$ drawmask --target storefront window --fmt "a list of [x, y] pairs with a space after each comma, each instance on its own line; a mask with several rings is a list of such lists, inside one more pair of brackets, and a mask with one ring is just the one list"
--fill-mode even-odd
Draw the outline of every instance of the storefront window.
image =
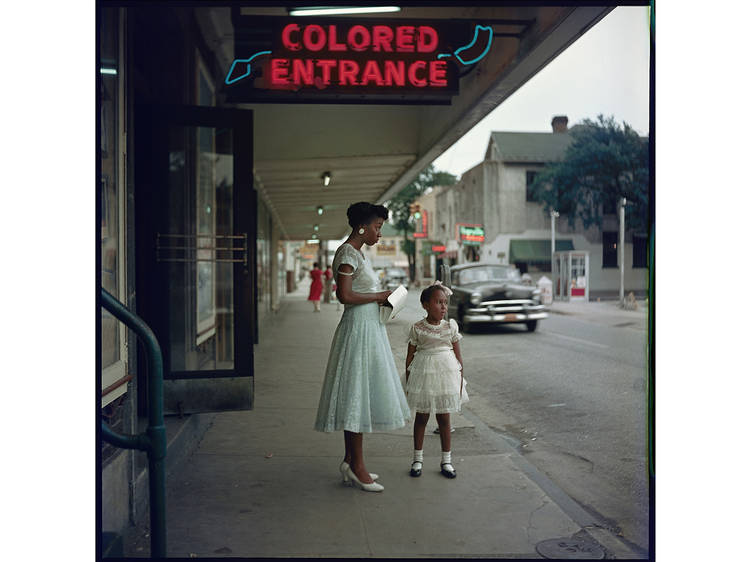
[[[101, 14], [102, 20], [102, 30], [100, 38], [100, 122], [101, 176], [100, 180], [101, 214], [100, 224], [101, 240], [101, 286], [117, 298], [120, 291], [120, 252], [119, 205], [120, 191], [118, 153], [119, 108], [118, 25], [117, 9], [103, 9]], [[117, 320], [102, 308], [102, 332], [101, 351], [103, 368], [113, 365], [120, 359], [120, 330]]]

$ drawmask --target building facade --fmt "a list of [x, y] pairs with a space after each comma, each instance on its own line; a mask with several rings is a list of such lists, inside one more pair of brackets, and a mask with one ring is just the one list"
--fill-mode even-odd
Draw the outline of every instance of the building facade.
[[[529, 189], [537, 174], [548, 163], [561, 160], [571, 140], [567, 127], [567, 117], [558, 116], [553, 119], [553, 133], [491, 132], [484, 161], [463, 174], [459, 182], [437, 194], [436, 209], [437, 235], [446, 246], [447, 252], [439, 257], [452, 264], [481, 260], [515, 265], [522, 273], [528, 273], [534, 281], [551, 274], [551, 241], [552, 219], [541, 203], [535, 201]], [[619, 222], [616, 214], [605, 214], [600, 227], [585, 228], [579, 218], [571, 228], [567, 215], [561, 214], [555, 221], [555, 251], [580, 250], [589, 251], [590, 297], [609, 295], [619, 290], [620, 278], [618, 242]], [[647, 259], [647, 234], [625, 228], [625, 291], [641, 294], [647, 290], [648, 282]], [[460, 238], [459, 229], [461, 224], [478, 225], [483, 230], [484, 240], [480, 243], [468, 244]]]

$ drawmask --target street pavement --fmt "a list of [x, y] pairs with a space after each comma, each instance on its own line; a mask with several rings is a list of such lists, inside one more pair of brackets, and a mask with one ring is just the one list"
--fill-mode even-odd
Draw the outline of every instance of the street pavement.
[[513, 441], [527, 460], [546, 474], [578, 503], [604, 520], [612, 531], [646, 551], [649, 543], [649, 498], [647, 464], [647, 422], [646, 315], [618, 309], [615, 303], [575, 303], [575, 309], [568, 303], [555, 303], [552, 308], [566, 306], [569, 314], [554, 314], [540, 322], [536, 332], [530, 334], [523, 326], [511, 325], [472, 330], [461, 342], [466, 374], [473, 392], [468, 408], [501, 435]]
[[[408, 476], [412, 451], [411, 426], [388, 433], [365, 434], [364, 447], [368, 470], [379, 473], [384, 493], [368, 493], [343, 485], [337, 468], [343, 456], [343, 433], [323, 434], [312, 429], [332, 335], [343, 310], [343, 305], [321, 303], [321, 313], [313, 313], [304, 282], [297, 291], [283, 299], [280, 310], [261, 326], [261, 342], [255, 347], [255, 399], [254, 410], [211, 414], [212, 422], [194, 453], [167, 475], [167, 554], [174, 557], [468, 557], [541, 558], [535, 545], [550, 539], [577, 539], [580, 548], [600, 547], [608, 558], [642, 558], [639, 553], [608, 530], [606, 523], [584, 509], [471, 410], [472, 403], [453, 419], [453, 460], [459, 476], [450, 481], [439, 474], [440, 438], [432, 433], [433, 421], [426, 436], [424, 473], [419, 479]], [[421, 314], [416, 291], [411, 291], [406, 309], [387, 327], [397, 367], [403, 371], [408, 328]], [[126, 541], [125, 556], [148, 556], [147, 529]]]

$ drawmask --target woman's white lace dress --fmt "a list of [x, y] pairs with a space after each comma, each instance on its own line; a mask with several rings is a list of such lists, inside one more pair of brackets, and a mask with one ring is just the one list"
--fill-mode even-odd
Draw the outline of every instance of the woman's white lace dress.
[[432, 325], [424, 319], [412, 325], [409, 335], [409, 343], [416, 346], [416, 351], [409, 368], [409, 376], [406, 385], [407, 400], [410, 407], [419, 413], [448, 413], [459, 412], [462, 404], [468, 401], [465, 378], [461, 389], [461, 366], [454, 354], [452, 344], [462, 338], [455, 320], [449, 322], [442, 319], [439, 325]]
[[[388, 431], [402, 427], [410, 421], [411, 415], [397, 370], [384, 324], [380, 320], [378, 303], [373, 302], [359, 305], [346, 305], [341, 319], [333, 337], [318, 407], [315, 430], [328, 432], [342, 430], [358, 432]], [[349, 244], [345, 243], [337, 249], [332, 265], [333, 272], [338, 272], [340, 265], [347, 264], [353, 266], [352, 285], [353, 291], [359, 293], [374, 293], [380, 291], [378, 278], [369, 261], [361, 252]]]

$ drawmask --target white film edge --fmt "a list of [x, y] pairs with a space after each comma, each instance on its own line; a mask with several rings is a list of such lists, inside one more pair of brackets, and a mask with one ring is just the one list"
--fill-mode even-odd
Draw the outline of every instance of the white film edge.
[[399, 285], [390, 295], [387, 300], [390, 305], [382, 305], [380, 308], [380, 322], [385, 323], [395, 318], [396, 316], [405, 305], [408, 292], [406, 288], [402, 285]]

